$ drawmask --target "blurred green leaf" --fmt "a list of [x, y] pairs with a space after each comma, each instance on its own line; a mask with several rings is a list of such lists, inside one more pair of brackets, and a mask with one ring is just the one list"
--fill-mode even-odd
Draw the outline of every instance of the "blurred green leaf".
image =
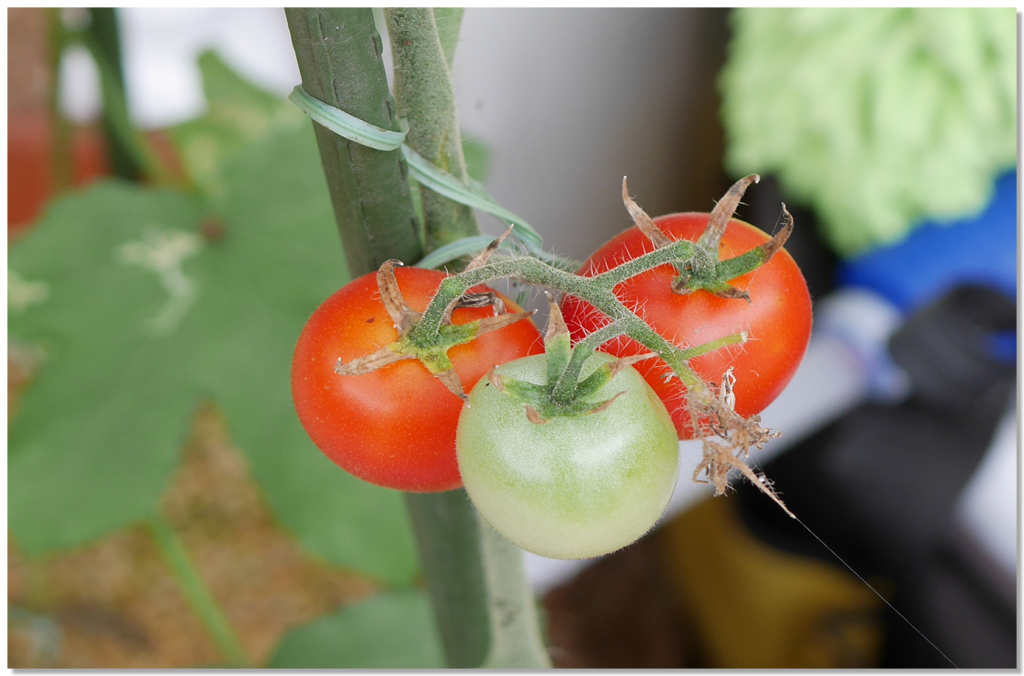
[[216, 170], [224, 188], [205, 204], [182, 194], [109, 182], [56, 203], [43, 223], [9, 251], [9, 329], [14, 340], [41, 346], [46, 358], [26, 392], [9, 432], [9, 525], [28, 554], [77, 546], [152, 513], [175, 465], [191, 411], [203, 397], [222, 405], [235, 441], [244, 449], [276, 515], [309, 550], [341, 565], [393, 583], [406, 584], [417, 574], [415, 550], [401, 494], [372, 486], [351, 477], [321, 455], [302, 430], [291, 404], [289, 381], [291, 351], [305, 321], [320, 302], [348, 280], [311, 126], [307, 123], [294, 127], [282, 126], [219, 155]]
[[311, 550], [331, 560], [397, 583], [408, 583], [417, 572], [415, 549], [401, 493], [371, 486], [341, 471], [315, 448], [299, 424], [290, 398], [290, 356], [305, 320], [324, 299], [348, 280], [312, 130], [308, 125], [295, 131], [274, 135], [239, 153], [223, 170], [230, 186], [238, 186], [217, 203], [228, 225], [225, 243], [234, 247], [232, 256], [226, 249], [213, 266], [222, 294], [206, 296], [195, 309], [205, 320], [206, 364], [201, 370], [208, 387], [225, 410], [235, 439], [249, 454], [257, 480], [264, 486], [275, 513]]
[[421, 590], [399, 590], [380, 594], [364, 602], [345, 608], [339, 612], [293, 630], [285, 636], [268, 665], [274, 668], [303, 669], [375, 668], [398, 669], [442, 669], [444, 664], [429, 600]]
[[475, 139], [469, 139], [463, 136], [462, 146], [467, 172], [470, 177], [480, 182], [484, 182], [490, 173], [492, 152], [491, 148], [482, 141]]
[[[20, 413], [9, 426], [8, 524], [25, 551], [33, 553], [79, 545], [149, 513], [175, 466], [196, 396], [180, 366], [189, 349], [175, 332], [160, 331], [153, 321], [170, 306], [171, 296], [161, 285], [159, 275], [130, 260], [150, 238], [176, 242], [183, 253], [202, 244], [193, 231], [201, 213], [197, 203], [171, 191], [143, 191], [120, 183], [107, 183], [82, 195], [60, 201], [52, 207], [45, 222], [9, 251], [9, 328], [15, 338], [37, 344], [46, 358], [21, 402]], [[196, 255], [184, 259], [180, 268], [190, 280], [197, 274]]]
[[286, 100], [273, 95], [253, 85], [236, 74], [211, 50], [200, 55], [198, 63], [203, 79], [203, 87], [209, 106], [204, 116], [170, 129], [171, 137], [177, 148], [187, 174], [204, 193], [215, 198], [223, 197], [226, 188], [221, 170], [231, 154], [277, 130], [297, 128], [308, 124], [304, 114]]

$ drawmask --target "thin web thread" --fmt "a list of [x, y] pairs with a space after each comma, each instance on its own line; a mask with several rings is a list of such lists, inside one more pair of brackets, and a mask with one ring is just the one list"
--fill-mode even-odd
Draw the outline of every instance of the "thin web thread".
[[805, 524], [798, 517], [794, 516], [792, 517], [802, 526], [823, 546], [834, 556], [854, 575], [888, 606], [894, 612], [905, 622], [955, 668], [960, 668], [922, 632], [901, 613], [871, 585], [831, 548]]
[[[798, 523], [838, 560], [859, 580], [866, 586], [923, 639], [955, 668], [960, 669], [957, 665], [905, 616], [901, 613], [863, 577], [828, 545], [808, 526], [793, 513], [789, 511], [788, 515]], [[755, 462], [756, 470], [763, 477], [763, 469]]]

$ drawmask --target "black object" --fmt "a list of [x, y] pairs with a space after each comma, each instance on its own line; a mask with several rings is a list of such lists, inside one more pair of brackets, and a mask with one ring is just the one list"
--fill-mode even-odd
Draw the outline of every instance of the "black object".
[[[889, 580], [894, 591], [887, 599], [960, 668], [1016, 668], [1016, 585], [954, 521], [955, 502], [984, 454], [1015, 389], [1016, 365], [990, 357], [990, 335], [1016, 327], [1015, 301], [988, 287], [962, 285], [911, 316], [889, 342], [894, 360], [909, 374], [913, 389], [908, 399], [895, 406], [866, 403], [767, 464], [763, 469], [794, 513], [864, 578]], [[741, 516], [752, 533], [768, 544], [791, 553], [839, 563], [821, 544], [756, 490], [745, 483], [737, 486]], [[938, 668], [952, 665], [897, 614], [887, 611], [887, 638], [882, 667]]]

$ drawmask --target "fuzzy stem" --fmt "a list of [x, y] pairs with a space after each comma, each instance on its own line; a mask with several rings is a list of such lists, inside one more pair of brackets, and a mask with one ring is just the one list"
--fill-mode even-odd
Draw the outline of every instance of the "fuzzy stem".
[[[493, 532], [480, 518], [464, 490], [438, 494], [406, 494], [406, 501], [415, 527], [424, 570], [449, 667], [542, 668], [551, 666], [541, 638], [532, 592], [527, 584], [520, 550]], [[429, 162], [467, 184], [450, 71], [462, 13], [445, 15], [444, 45], [435, 22], [435, 11], [428, 8], [384, 9], [395, 66], [394, 88], [397, 107], [411, 128], [405, 142]], [[426, 188], [420, 191], [423, 208], [426, 252], [480, 232], [472, 209]]]
[[619, 324], [611, 323], [593, 332], [577, 343], [573, 348], [572, 355], [567, 366], [556, 382], [551, 393], [552, 399], [559, 401], [566, 401], [573, 396], [583, 365], [599, 346], [624, 332]]
[[642, 273], [664, 264], [676, 263], [690, 258], [697, 253], [697, 246], [691, 242], [684, 240], [678, 240], [671, 244], [657, 249], [625, 262], [591, 278], [606, 288], [611, 288]]
[[526, 583], [521, 550], [497, 534], [480, 518], [463, 489], [441, 493], [426, 494], [406, 493], [406, 500], [413, 522], [422, 561], [449, 668], [550, 668], [550, 663], [544, 649], [532, 591]]
[[745, 331], [737, 334], [733, 334], [690, 348], [681, 351], [681, 356], [685, 359], [689, 360], [730, 345], [741, 344], [746, 341], [747, 337]]
[[[399, 115], [407, 119], [410, 129], [405, 143], [429, 162], [468, 185], [449, 64], [435, 21], [434, 11], [429, 8], [384, 9], [395, 66], [394, 89]], [[460, 238], [478, 235], [480, 231], [473, 210], [431, 190], [421, 190], [427, 252]], [[453, 56], [455, 40], [446, 32], [449, 53]]]
[[[425, 311], [420, 322], [410, 333], [410, 338], [421, 344], [430, 344], [439, 331], [442, 319], [449, 310], [470, 287], [500, 278], [515, 277], [527, 283], [560, 290], [575, 296], [595, 307], [609, 318], [626, 335], [640, 343], [663, 359], [691, 392], [698, 392], [704, 388], [704, 382], [688, 367], [686, 354], [655, 331], [641, 318], [619, 301], [612, 291], [619, 278], [618, 268], [591, 278], [579, 276], [552, 266], [536, 258], [525, 257], [491, 263], [445, 279]], [[632, 260], [622, 265], [632, 276], [678, 259], [680, 251], [692, 251], [692, 243], [681, 241]]]

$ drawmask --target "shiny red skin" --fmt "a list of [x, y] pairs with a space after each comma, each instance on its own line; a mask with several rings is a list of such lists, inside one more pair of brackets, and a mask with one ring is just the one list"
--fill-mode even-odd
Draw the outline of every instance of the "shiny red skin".
[[[746, 344], [726, 347], [691, 360], [690, 367], [707, 382], [719, 383], [725, 370], [734, 367], [736, 412], [746, 417], [760, 412], [779, 395], [792, 378], [806, 350], [811, 332], [811, 301], [806, 282], [790, 254], [783, 249], [757, 270], [732, 280], [732, 285], [748, 292], [752, 303], [739, 299], [723, 299], [702, 291], [685, 295], [674, 294], [670, 286], [677, 273], [667, 264], [619, 284], [614, 291], [620, 300], [646, 320], [661, 335], [680, 347], [692, 347], [745, 330], [749, 336]], [[670, 371], [663, 361], [652, 359], [634, 364], [663, 401], [673, 418], [680, 439], [693, 438], [690, 416], [683, 403], [686, 389], [676, 377], [665, 383], [662, 377]], [[579, 274], [589, 277], [656, 248], [635, 226], [613, 238], [594, 253], [581, 267]], [[731, 220], [726, 229], [719, 251], [721, 260], [742, 254], [770, 239], [766, 233], [743, 221]], [[568, 295], [561, 307], [574, 342], [609, 322], [606, 317], [586, 303]], [[670, 239], [697, 241], [703, 232], [710, 216], [706, 213], [674, 213], [654, 220]], [[631, 339], [621, 337], [605, 344], [601, 349], [620, 357], [647, 350]]]
[[[435, 492], [455, 489], [462, 485], [456, 461], [455, 433], [463, 402], [416, 360], [405, 360], [360, 376], [341, 376], [333, 371], [338, 358], [346, 363], [396, 341], [399, 335], [381, 301], [374, 272], [351, 282], [328, 298], [312, 315], [299, 337], [292, 363], [291, 382], [294, 405], [307, 434], [327, 457], [357, 478], [385, 487], [410, 492]], [[543, 351], [543, 342], [532, 320], [525, 319], [451, 349], [448, 354], [467, 393], [493, 366]], [[398, 285], [409, 307], [424, 312], [445, 273], [405, 266], [395, 270]], [[455, 309], [452, 320], [457, 325], [493, 315], [491, 307]], [[511, 300], [502, 297], [509, 312], [519, 309]], [[474, 287], [473, 293], [487, 290], [483, 287]]]

